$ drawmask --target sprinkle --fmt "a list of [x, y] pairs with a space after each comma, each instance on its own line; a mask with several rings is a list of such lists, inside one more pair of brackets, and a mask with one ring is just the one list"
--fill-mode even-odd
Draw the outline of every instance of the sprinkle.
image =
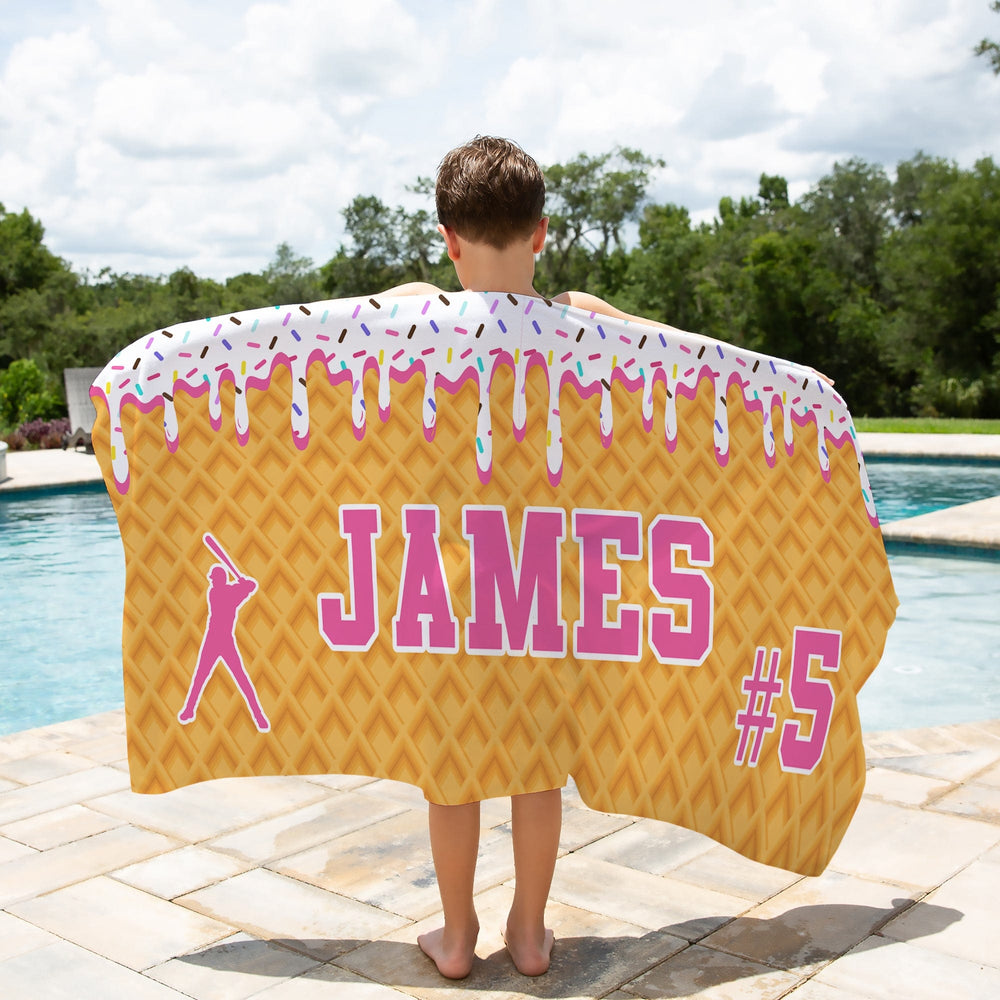
[[553, 352], [551, 349], [548, 354], [548, 366], [551, 368], [553, 364]]
[[485, 373], [485, 368], [481, 357], [477, 357], [476, 359], [478, 367], [481, 373]]
[[416, 325], [414, 323], [410, 328], [407, 335], [407, 339], [412, 339], [416, 329]]
[[493, 315], [498, 307], [499, 301], [498, 299], [495, 299], [492, 304], [490, 311], [490, 315]]
[[347, 330], [348, 329], [344, 328], [341, 333], [338, 339], [338, 343], [343, 343], [344, 340], [347, 334]]
[[464, 314], [467, 308], [468, 304], [468, 300], [464, 300], [462, 303], [459, 314], [460, 318]]
[[241, 320], [239, 319], [235, 316], [229, 316], [230, 322], [231, 322], [235, 324], [236, 325], [241, 325]]
[[583, 336], [585, 331], [585, 327], [581, 327], [578, 332], [576, 338], [576, 342], [579, 343]]
[[623, 335], [619, 335], [619, 340], [627, 345], [631, 345], [632, 343], [631, 339]]
[[498, 324], [502, 332], [506, 334], [507, 333], [507, 329], [502, 319], [498, 320]]
[[432, 347], [424, 349], [421, 353], [421, 355], [424, 356], [435, 353], [435, 348]]
[[207, 345], [203, 348], [203, 349], [200, 354], [200, 359], [204, 359], [207, 354], [209, 349]]
[[450, 302], [444, 294], [439, 294], [438, 298], [439, 298], [442, 303], [446, 306], [450, 306]]
[[359, 313], [361, 307], [359, 302], [355, 308], [352, 314], [352, 319], [356, 319]]
[[232, 346], [224, 337], [222, 341], [222, 342], [228, 351], [232, 351]]
[[367, 352], [363, 349], [353, 353], [353, 358], [358, 358], [364, 356]]
[[560, 358], [560, 363], [565, 364], [572, 356], [572, 352], [568, 352]]
[[440, 332], [439, 328], [434, 320], [431, 320], [430, 323], [431, 328], [433, 329], [435, 333], [439, 333]]
[[534, 303], [534, 300], [529, 299], [528, 305], [524, 311], [524, 314], [527, 315], [531, 310]]
[[361, 323], [361, 328], [365, 335], [369, 337], [371, 336], [371, 332], [365, 323]]
[[421, 315], [425, 315], [430, 305], [430, 300], [426, 300], [424, 305], [421, 311]]
[[278, 338], [275, 334], [272, 338], [269, 344], [269, 350], [273, 350], [277, 343]]
[[511, 293], [507, 293], [507, 298], [515, 307], [518, 303], [516, 298]]
[[386, 328], [385, 333], [388, 335], [395, 337], [399, 337], [399, 333], [397, 330]]
[[259, 319], [255, 319], [253, 324], [251, 328], [251, 332], [255, 332], [259, 323]]
[[293, 337], [297, 342], [301, 342], [301, 337], [295, 329], [291, 329], [291, 333]]
[[584, 373], [582, 363], [578, 360], [577, 367], [578, 373], [582, 379]]
[[456, 326], [454, 329], [458, 333], [462, 335], [468, 335], [468, 329]]
[[702, 344], [697, 354], [697, 358], [700, 359], [703, 357], [706, 349], [706, 345]]
[[391, 360], [396, 361], [406, 353], [403, 349], [399, 349], [393, 356]]
[[469, 355], [473, 353], [472, 348], [467, 348], [460, 356], [461, 360], [465, 360]]
[[302, 411], [298, 405], [298, 404], [293, 402], [292, 407], [296, 414], [296, 415], [300, 416], [302, 415]]
[[377, 310], [381, 308], [379, 302], [374, 298], [369, 298], [370, 304]]
[[394, 318], [398, 310], [399, 305], [398, 302], [394, 303], [392, 309], [390, 313], [390, 319]]
[[307, 307], [303, 305], [298, 305], [301, 312], [308, 316], [311, 315], [310, 311]]
[[600, 335], [602, 339], [606, 339], [606, 335], [601, 325], [598, 325], [597, 328]]
[[452, 360], [452, 349], [450, 346], [447, 351], [446, 359], [446, 363], [450, 364]]
[[476, 332], [475, 337], [478, 338], [480, 337], [484, 329], [484, 324], [480, 324]]
[[285, 315], [282, 324], [283, 327], [287, 325], [290, 320], [291, 316], [290, 312]]
[[641, 339], [638, 346], [640, 350], [643, 349], [647, 340], [647, 335], [644, 334]]
[[325, 310], [321, 318], [321, 324], [325, 324], [329, 314], [329, 309]]

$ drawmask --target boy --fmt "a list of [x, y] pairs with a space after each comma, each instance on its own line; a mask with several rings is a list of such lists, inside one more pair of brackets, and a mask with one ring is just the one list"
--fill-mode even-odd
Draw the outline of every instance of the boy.
[[[447, 154], [440, 165], [435, 187], [439, 229], [464, 290], [501, 292], [541, 297], [533, 287], [535, 256], [543, 249], [549, 220], [542, 215], [545, 193], [543, 176], [536, 162], [511, 141], [492, 137], [479, 137]], [[544, 926], [544, 912], [553, 875], [561, 828], [561, 789], [512, 796], [512, 825], [516, 891], [503, 936], [514, 964], [523, 975], [536, 976], [548, 970], [554, 934]], [[473, 901], [474, 879], [479, 837], [480, 803], [454, 806], [429, 803], [430, 840], [445, 920], [444, 926], [417, 939], [420, 946], [447, 978], [464, 978], [471, 970], [479, 927]], [[566, 291], [554, 297], [555, 302], [616, 317], [635, 319], [588, 292]], [[387, 290], [386, 295], [438, 294], [441, 290], [425, 282], [412, 282]]]

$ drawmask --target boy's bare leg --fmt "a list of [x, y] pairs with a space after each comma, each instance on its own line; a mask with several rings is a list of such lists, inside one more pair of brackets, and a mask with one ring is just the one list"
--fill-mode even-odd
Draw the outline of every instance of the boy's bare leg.
[[447, 978], [462, 979], [471, 971], [479, 925], [473, 902], [474, 880], [480, 834], [480, 803], [475, 802], [458, 806], [429, 805], [429, 824], [432, 853], [445, 920], [443, 927], [418, 937], [419, 946], [435, 963], [440, 973]]
[[544, 926], [544, 914], [553, 875], [560, 835], [562, 814], [561, 789], [512, 796], [512, 823], [515, 875], [515, 893], [504, 934], [507, 948], [516, 967], [523, 975], [536, 976], [548, 971], [554, 934]]

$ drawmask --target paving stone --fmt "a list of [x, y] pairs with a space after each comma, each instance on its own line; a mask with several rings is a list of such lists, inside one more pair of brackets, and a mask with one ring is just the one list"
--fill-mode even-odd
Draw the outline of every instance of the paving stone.
[[922, 948], [944, 953], [1000, 969], [1000, 952], [997, 948], [998, 904], [1000, 897], [1000, 865], [986, 860], [974, 863], [883, 928], [882, 933], [889, 938], [918, 944]]
[[35, 850], [22, 843], [0, 836], [0, 865], [8, 861], [35, 853]]
[[882, 768], [954, 782], [966, 781], [996, 762], [998, 753], [991, 749], [961, 749], [946, 753], [929, 754], [881, 759], [879, 763]]
[[1000, 996], [1000, 969], [986, 966], [977, 961], [969, 961], [947, 955], [937, 954], [920, 946], [892, 941], [882, 937], [872, 937], [816, 975], [816, 981], [838, 988], [854, 991], [874, 1000], [897, 1000], [901, 997], [911, 1000], [978, 1000], [982, 998]]
[[626, 991], [634, 996], [650, 998], [696, 996], [702, 1000], [778, 1000], [802, 977], [697, 945], [691, 945], [628, 985]]
[[44, 850], [92, 836], [125, 824], [123, 820], [103, 814], [79, 804], [72, 804], [0, 827], [0, 833], [38, 850]]
[[0, 826], [70, 804], [83, 802], [128, 787], [128, 779], [120, 770], [107, 766], [99, 766], [74, 774], [59, 777], [0, 793]]
[[865, 796], [905, 805], [922, 806], [933, 796], [946, 791], [953, 787], [954, 782], [899, 771], [883, 767], [877, 766], [868, 769], [866, 775]]
[[550, 971], [539, 979], [528, 979], [517, 972], [505, 948], [501, 934], [514, 894], [509, 886], [499, 886], [478, 895], [475, 900], [481, 926], [473, 972], [458, 985], [443, 978], [416, 944], [417, 936], [442, 925], [440, 913], [363, 946], [337, 959], [336, 964], [426, 1000], [454, 1000], [456, 988], [473, 996], [498, 1000], [528, 996], [565, 998], [601, 996], [686, 946], [686, 940], [661, 931], [652, 931], [624, 921], [551, 901], [545, 917], [556, 938]]
[[[269, 864], [271, 869], [341, 894], [413, 919], [419, 919], [439, 908], [440, 900], [432, 859], [426, 817], [414, 810], [408, 810], [371, 826]], [[475, 884], [481, 889], [513, 877], [513, 857], [509, 837], [502, 828], [482, 832]]]
[[176, 847], [176, 842], [158, 834], [128, 826], [122, 826], [85, 839], [9, 861], [0, 866], [0, 907], [99, 875], [124, 865], [151, 857]]
[[935, 887], [1000, 840], [1000, 828], [976, 820], [913, 809], [864, 798], [841, 844], [829, 865], [835, 870], [927, 889]]
[[614, 917], [649, 929], [665, 931], [690, 941], [702, 937], [748, 908], [746, 900], [662, 876], [641, 872], [625, 866], [587, 857], [580, 851], [557, 861], [551, 894], [552, 898], [573, 906]]
[[228, 937], [234, 932], [234, 928], [106, 877], [102, 876], [17, 904], [10, 908], [13, 913], [97, 954], [134, 970], [142, 970]]
[[814, 970], [854, 947], [911, 901], [898, 887], [829, 871], [820, 877], [803, 879], [705, 938], [701, 943], [712, 948], [738, 955], [761, 964], [788, 970]]
[[427, 806], [427, 800], [421, 789], [414, 785], [403, 782], [386, 779], [378, 779], [360, 786], [358, 790], [362, 794], [369, 794], [399, 802], [411, 808], [425, 810]]
[[740, 897], [757, 902], [766, 899], [796, 883], [802, 877], [794, 873], [752, 861], [720, 845], [714, 846], [672, 871], [670, 877], [730, 895]]
[[575, 851], [602, 839], [615, 832], [631, 826], [636, 823], [635, 817], [599, 812], [585, 807], [581, 808], [569, 806], [563, 809], [562, 823], [559, 847], [560, 852], [565, 853]]
[[327, 961], [368, 941], [390, 932], [409, 922], [405, 918], [264, 869], [256, 869], [179, 898], [176, 902], [231, 925], [255, 937], [272, 940], [321, 961]]
[[974, 781], [963, 785], [935, 800], [930, 807], [933, 811], [950, 813], [970, 817], [994, 824], [1000, 824], [1000, 785], [994, 787], [986, 784], [980, 784], [978, 779]]
[[[6, 912], [0, 912], [0, 962], [17, 955], [50, 945], [58, 940], [56, 937], [26, 921]], [[4, 983], [0, 973], [0, 986]]]
[[801, 984], [786, 995], [786, 1000], [871, 1000], [870, 994], [857, 992], [835, 988], [812, 979]]
[[369, 776], [361, 775], [320, 774], [302, 775], [308, 781], [322, 785], [330, 790], [353, 790], [378, 780]]
[[146, 974], [151, 978], [170, 986], [187, 995], [204, 1000], [243, 1000], [264, 990], [276, 982], [288, 980], [316, 967], [317, 961], [268, 941], [263, 941], [241, 933], [148, 970]]
[[680, 827], [647, 819], [633, 823], [583, 848], [580, 852], [582, 856], [599, 859], [657, 875], [663, 874], [710, 850], [714, 842], [705, 836]]
[[73, 745], [73, 751], [77, 754], [96, 762], [109, 764], [127, 762], [127, 745], [124, 733], [99, 736], [93, 739], [82, 741]]
[[0, 778], [0, 793], [12, 790], [21, 787], [20, 783], [8, 779]]
[[986, 785], [995, 788], [1000, 788], [1000, 764], [997, 764], [992, 767], [976, 775], [975, 781], [977, 785]]
[[141, 795], [125, 791], [95, 799], [89, 803], [94, 808], [136, 824], [191, 842], [202, 841], [268, 818], [282, 812], [326, 797], [328, 793], [319, 785], [294, 777], [261, 778], [230, 778], [204, 782], [161, 794]]
[[0, 762], [0, 776], [27, 785], [74, 773], [94, 767], [95, 761], [64, 750], [51, 750], [25, 758]]
[[352, 973], [335, 965], [324, 965], [303, 975], [266, 989], [254, 996], [262, 1000], [357, 1000], [398, 1000], [412, 996]]
[[183, 994], [67, 941], [58, 941], [48, 946], [0, 962], [0, 982], [4, 989], [3, 997], [13, 1000], [90, 1000], [94, 998], [127, 998], [131, 1000], [182, 1000]]
[[260, 864], [290, 855], [339, 837], [405, 811], [406, 807], [400, 802], [355, 792], [333, 793], [321, 801], [303, 808], [290, 811], [211, 841], [213, 849]]
[[221, 881], [247, 870], [247, 863], [201, 846], [190, 845], [177, 850], [168, 852], [120, 869], [111, 873], [115, 879], [165, 899], [171, 899]]

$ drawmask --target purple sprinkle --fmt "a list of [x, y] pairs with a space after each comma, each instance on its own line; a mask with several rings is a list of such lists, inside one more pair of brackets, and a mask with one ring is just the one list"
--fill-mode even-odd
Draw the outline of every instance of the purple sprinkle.
[[292, 403], [292, 407], [297, 416], [301, 416], [302, 412], [297, 403]]
[[602, 339], [606, 339], [606, 334], [601, 325], [598, 325], [597, 328], [600, 335]]
[[667, 345], [666, 341], [662, 333], [659, 334], [659, 339], [661, 343], [661, 345], [665, 348]]
[[365, 323], [361, 323], [361, 328], [366, 336], [371, 336], [371, 332]]
[[503, 321], [502, 320], [498, 320], [498, 324], [500, 328], [503, 333], [507, 333], [507, 329]]
[[719, 355], [720, 359], [724, 359], [725, 356], [722, 348], [721, 345], [717, 345], [716, 348]]
[[230, 351], [232, 350], [232, 347], [230, 343], [224, 337], [222, 341], [222, 342], [226, 349]]
[[439, 328], [435, 321], [431, 319], [430, 324], [431, 327], [435, 333], [439, 333]]
[[533, 320], [532, 325], [538, 335], [541, 335], [542, 332], [538, 323], [538, 322]]
[[292, 335], [297, 342], [301, 342], [301, 337], [294, 328], [290, 331]]

